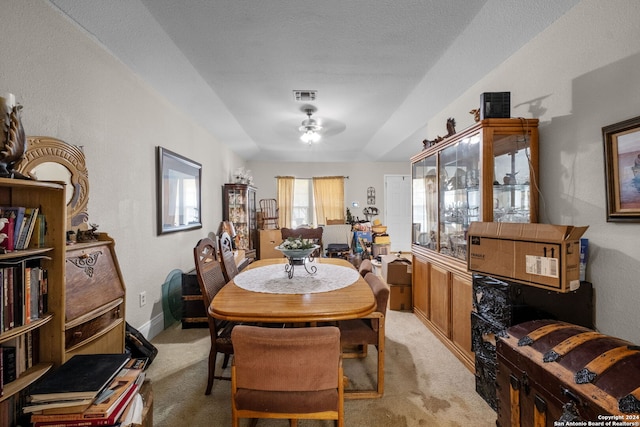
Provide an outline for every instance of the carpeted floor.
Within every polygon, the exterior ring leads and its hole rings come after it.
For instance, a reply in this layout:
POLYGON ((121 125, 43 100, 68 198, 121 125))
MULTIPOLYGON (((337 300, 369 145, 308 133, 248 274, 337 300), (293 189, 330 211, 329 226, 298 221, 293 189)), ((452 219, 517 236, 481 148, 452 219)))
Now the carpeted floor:
MULTIPOLYGON (((496 414, 476 392, 474 377, 411 312, 388 311, 387 320, 385 378, 385 394, 381 399, 345 400, 345 427, 370 427, 495 426, 496 414)), ((154 338, 153 342, 159 349, 158 355, 147 371, 147 377, 152 380, 154 397, 154 427, 190 426, 195 427, 222 427, 231 425, 230 394, 230 381, 215 381, 211 396, 204 396, 207 376, 207 358, 210 342, 207 329, 182 329, 179 323, 170 327, 154 338)), ((344 359, 345 373, 356 387, 370 382, 376 366, 376 350, 371 346, 367 360, 344 359)), ((331 421, 300 420, 300 427, 333 426, 331 421)), ((288 426, 287 420, 259 420, 258 427, 288 426)), ((222 357, 218 356, 218 373, 221 368, 222 357)))

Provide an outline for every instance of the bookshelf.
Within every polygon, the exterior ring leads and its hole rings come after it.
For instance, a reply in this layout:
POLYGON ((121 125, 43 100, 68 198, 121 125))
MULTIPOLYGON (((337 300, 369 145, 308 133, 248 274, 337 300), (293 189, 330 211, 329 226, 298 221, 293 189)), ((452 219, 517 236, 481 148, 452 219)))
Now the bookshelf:
MULTIPOLYGON (((15 267, 20 274, 14 280, 14 286, 23 286, 25 268, 39 267, 47 272, 47 302, 48 310, 30 321, 19 322, 13 327, 5 331, 0 331, 0 345, 5 346, 29 336, 32 340, 33 357, 32 364, 13 381, 3 386, 0 402, 5 410, 5 401, 14 398, 53 367, 58 366, 64 361, 65 264, 66 226, 67 217, 66 212, 65 183, 0 178, 0 206, 13 206, 38 207, 46 217, 47 229, 44 240, 44 247, 21 250, 0 254, 0 267, 15 267)), ((14 399, 16 405, 19 405, 19 399, 14 399)))

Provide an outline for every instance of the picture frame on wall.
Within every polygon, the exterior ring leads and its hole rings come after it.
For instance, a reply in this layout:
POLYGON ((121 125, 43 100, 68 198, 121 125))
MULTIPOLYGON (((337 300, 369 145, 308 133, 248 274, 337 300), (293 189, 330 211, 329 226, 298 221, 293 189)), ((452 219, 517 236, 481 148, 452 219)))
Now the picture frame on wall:
POLYGON ((201 209, 201 174, 202 168, 201 164, 164 148, 157 146, 157 231, 158 235, 187 230, 202 228, 201 209))
POLYGON ((602 128, 604 148, 607 209, 607 222, 640 222, 640 116, 610 125, 602 128))

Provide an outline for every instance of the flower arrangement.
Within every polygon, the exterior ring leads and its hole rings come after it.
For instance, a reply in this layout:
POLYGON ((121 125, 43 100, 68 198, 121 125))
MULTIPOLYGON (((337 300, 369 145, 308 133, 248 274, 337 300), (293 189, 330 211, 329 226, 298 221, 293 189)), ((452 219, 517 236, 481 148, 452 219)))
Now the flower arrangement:
POLYGON ((250 184, 252 184, 253 180, 253 176, 251 174, 251 170, 247 170, 247 169, 243 167, 239 167, 234 173, 234 175, 237 183, 250 184))
POLYGON ((313 241, 309 239, 303 239, 300 237, 295 238, 293 237, 289 237, 280 244, 280 248, 289 250, 302 249, 308 249, 315 248, 315 245, 313 241))

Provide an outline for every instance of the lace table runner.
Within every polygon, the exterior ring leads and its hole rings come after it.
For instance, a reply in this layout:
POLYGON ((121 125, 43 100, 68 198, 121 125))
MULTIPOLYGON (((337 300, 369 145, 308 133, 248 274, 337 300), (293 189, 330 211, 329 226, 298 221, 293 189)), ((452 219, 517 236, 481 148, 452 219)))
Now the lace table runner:
POLYGON ((234 278, 234 283, 239 287, 248 291, 279 294, 301 294, 326 292, 344 288, 356 282, 359 276, 358 271, 353 268, 329 264, 312 262, 306 265, 311 270, 312 265, 318 268, 314 275, 308 274, 303 265, 295 265, 293 278, 289 279, 285 269, 285 264, 276 264, 244 270, 234 278))

